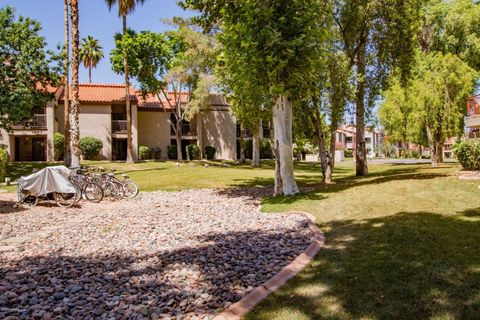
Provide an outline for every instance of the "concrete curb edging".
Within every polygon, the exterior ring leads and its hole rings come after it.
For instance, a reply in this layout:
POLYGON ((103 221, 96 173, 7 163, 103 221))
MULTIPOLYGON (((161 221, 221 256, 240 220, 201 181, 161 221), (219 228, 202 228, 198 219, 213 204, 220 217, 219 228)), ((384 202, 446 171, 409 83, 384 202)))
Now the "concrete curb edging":
POLYGON ((299 211, 289 212, 287 213, 294 214, 300 214, 306 217, 309 230, 312 232, 312 241, 308 248, 293 261, 274 276, 250 292, 239 301, 231 305, 222 312, 214 317, 213 320, 237 320, 251 310, 273 292, 277 290, 285 284, 289 280, 299 273, 303 268, 311 262, 324 244, 325 238, 323 234, 316 225, 315 221, 316 221, 315 217, 308 213, 299 211))

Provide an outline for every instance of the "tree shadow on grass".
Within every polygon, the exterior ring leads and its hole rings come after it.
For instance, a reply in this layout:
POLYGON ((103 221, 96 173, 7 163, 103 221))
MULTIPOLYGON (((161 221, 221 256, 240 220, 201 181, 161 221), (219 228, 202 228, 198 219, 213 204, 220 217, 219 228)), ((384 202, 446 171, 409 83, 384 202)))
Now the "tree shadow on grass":
POLYGON ((15 260, 0 256, 0 318, 11 316, 15 318, 46 318, 53 315, 62 318, 88 319, 105 318, 128 319, 153 318, 162 314, 194 314, 205 315, 222 309, 226 302, 237 302, 245 293, 248 287, 256 287, 275 274, 308 246, 310 234, 300 235, 296 228, 306 228, 306 224, 299 222, 298 226, 287 227, 269 231, 259 230, 240 232, 210 233, 200 238, 201 246, 187 246, 173 250, 164 250, 148 254, 134 251, 104 253, 100 252, 90 255, 68 255, 53 251, 50 255, 25 257, 15 260))
POLYGON ((324 225, 327 241, 311 265, 247 316, 247 319, 428 319, 480 319, 480 313, 480 220, 464 221, 464 217, 470 215, 475 208, 450 217, 430 212, 401 212, 387 217, 357 221, 348 220, 328 223, 324 225))

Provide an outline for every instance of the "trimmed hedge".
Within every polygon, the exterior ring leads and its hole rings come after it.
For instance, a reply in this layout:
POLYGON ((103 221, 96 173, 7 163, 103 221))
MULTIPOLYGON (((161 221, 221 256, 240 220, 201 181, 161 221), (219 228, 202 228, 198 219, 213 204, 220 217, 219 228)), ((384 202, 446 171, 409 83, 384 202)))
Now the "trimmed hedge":
POLYGON ((353 158, 354 154, 353 156, 353 150, 346 149, 345 148, 344 153, 345 158, 353 158))
POLYGON ((150 151, 148 147, 146 146, 140 146, 138 152, 139 161, 140 160, 147 160, 151 158, 150 153, 150 151))
POLYGON ((207 160, 213 160, 216 152, 216 148, 212 146, 207 146, 205 149, 205 153, 207 160))
POLYGON ((186 151, 187 159, 188 161, 195 160, 200 160, 200 149, 198 145, 194 144, 191 144, 186 146, 186 151))
POLYGON ((57 132, 57 133, 54 134, 53 145, 54 143, 54 157, 56 161, 60 160, 63 158, 64 154, 64 148, 65 138, 62 134, 57 132))
POLYGON ((99 139, 92 137, 85 137, 80 140, 79 145, 80 150, 83 157, 87 160, 89 160, 95 158, 103 147, 103 143, 99 139))
POLYGON ((454 152, 463 168, 467 170, 480 170, 480 139, 472 139, 468 140, 462 141, 456 144, 454 148, 454 152))
POLYGON ((168 159, 172 160, 176 160, 177 158, 177 146, 175 145, 168 145, 167 148, 167 153, 168 159))
MULTIPOLYGON (((262 139, 260 142, 260 158, 263 159, 273 159, 274 155, 270 140, 266 139, 262 139)), ((254 140, 250 139, 249 140, 245 140, 244 145, 245 154, 245 158, 250 159, 252 159, 253 155, 253 141, 254 140)))
POLYGON ((8 156, 7 152, 5 148, 0 148, 0 179, 3 183, 3 181, 6 175, 7 168, 8 156))

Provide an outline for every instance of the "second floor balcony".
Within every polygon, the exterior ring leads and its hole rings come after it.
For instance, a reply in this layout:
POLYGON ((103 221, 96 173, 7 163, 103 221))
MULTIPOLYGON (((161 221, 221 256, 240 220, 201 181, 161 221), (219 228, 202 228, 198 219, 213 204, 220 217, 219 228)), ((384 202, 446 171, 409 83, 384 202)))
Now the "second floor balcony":
POLYGON ((20 123, 13 126, 12 125, 12 129, 17 130, 46 130, 47 128, 47 119, 45 114, 34 114, 33 118, 25 120, 20 123))
MULTIPOLYGON (((195 136, 197 135, 197 131, 196 124, 186 123, 185 122, 182 126, 182 136, 195 136)), ((173 125, 171 127, 171 136, 175 136, 176 134, 173 125)))
POLYGON ((127 133, 127 120, 112 120, 112 132, 115 133, 127 133))

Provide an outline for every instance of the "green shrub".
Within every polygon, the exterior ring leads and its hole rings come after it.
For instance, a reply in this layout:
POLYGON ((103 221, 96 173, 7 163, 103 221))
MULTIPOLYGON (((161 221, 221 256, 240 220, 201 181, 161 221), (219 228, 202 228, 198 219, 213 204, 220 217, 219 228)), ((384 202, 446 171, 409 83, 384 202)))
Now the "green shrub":
POLYGON ((216 148, 212 146, 207 146, 205 149, 205 153, 207 160, 213 160, 216 152, 216 148))
POLYGON ((62 134, 57 132, 57 133, 54 134, 53 145, 54 143, 54 157, 57 161, 62 159, 64 154, 64 148, 65 138, 62 134))
POLYGON ((7 152, 5 148, 0 148, 0 179, 3 183, 3 181, 6 175, 7 164, 8 160, 8 156, 7 152))
POLYGON ((274 155, 272 147, 270 141, 266 139, 262 139, 264 140, 261 140, 260 149, 260 158, 263 159, 270 159, 274 158, 274 155))
POLYGON ((463 168, 467 170, 480 170, 480 139, 473 139, 471 140, 461 141, 454 146, 454 152, 463 168))
POLYGON ((346 149, 345 148, 344 153, 345 158, 353 158, 353 150, 346 149))
POLYGON ((246 159, 252 159, 253 153, 253 144, 252 139, 248 139, 250 140, 244 140, 244 154, 246 159))
POLYGON ((186 146, 186 150, 187 158, 188 161, 195 160, 200 160, 200 149, 198 145, 194 144, 191 144, 186 146))
POLYGON ((140 146, 138 152, 139 161, 140 160, 146 160, 151 159, 151 154, 150 149, 146 146, 140 146))
POLYGON ((161 149, 159 148, 152 148, 150 152, 150 157, 153 159, 157 160, 161 159, 161 149))
POLYGON ((175 145, 171 145, 167 146, 167 153, 168 159, 174 160, 177 159, 177 146, 175 145))
POLYGON ((93 137, 85 137, 80 140, 79 145, 80 151, 84 158, 88 160, 91 159, 95 158, 103 147, 102 141, 98 139, 93 137))

